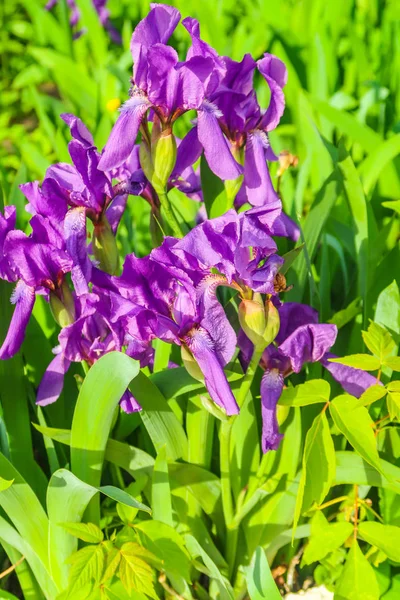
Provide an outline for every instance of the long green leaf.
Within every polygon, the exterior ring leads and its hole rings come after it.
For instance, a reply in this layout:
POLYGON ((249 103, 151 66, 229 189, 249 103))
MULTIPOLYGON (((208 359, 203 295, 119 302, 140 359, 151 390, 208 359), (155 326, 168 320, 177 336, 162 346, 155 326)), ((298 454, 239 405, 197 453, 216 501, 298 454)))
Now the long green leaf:
POLYGON ((257 547, 250 564, 246 572, 246 578, 249 595, 251 600, 280 600, 281 596, 273 577, 263 548, 257 547))

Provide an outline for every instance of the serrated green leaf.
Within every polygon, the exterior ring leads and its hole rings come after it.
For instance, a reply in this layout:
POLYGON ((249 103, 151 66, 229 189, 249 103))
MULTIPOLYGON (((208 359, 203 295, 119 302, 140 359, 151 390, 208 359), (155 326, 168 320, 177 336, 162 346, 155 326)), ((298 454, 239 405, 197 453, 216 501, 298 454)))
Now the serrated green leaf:
POLYGON ((302 463, 302 472, 297 495, 294 518, 293 533, 295 530, 301 514, 315 504, 320 505, 327 494, 334 480, 335 474, 335 451, 325 411, 324 411, 315 418, 311 427, 307 433, 302 463))
POLYGON ((381 363, 379 359, 375 357, 368 354, 356 354, 348 356, 339 358, 330 358, 328 362, 333 362, 356 368, 361 369, 368 371, 372 371, 379 370, 381 363))
POLYGON ((127 592, 136 591, 147 595, 156 600, 158 600, 153 584, 154 574, 152 567, 146 562, 140 558, 129 548, 125 549, 121 548, 121 558, 119 568, 119 576, 123 585, 127 592))
POLYGON ((377 384, 369 387, 360 397, 358 402, 359 406, 367 406, 379 400, 385 396, 387 392, 386 388, 382 385, 377 384))
POLYGON ((101 581, 105 583, 111 579, 115 574, 119 566, 121 558, 121 554, 119 549, 115 547, 106 548, 105 566, 101 581))
POLYGON ((400 357, 389 357, 385 359, 384 364, 386 366, 393 370, 393 371, 400 372, 400 357))
POLYGON ((390 525, 386 525, 376 522, 368 522, 366 521, 359 524, 358 531, 361 538, 370 544, 377 547, 383 551, 389 559, 400 563, 400 527, 390 525))
POLYGON ((309 542, 305 549, 303 557, 302 564, 308 565, 314 562, 320 561, 331 552, 342 546, 347 539, 353 534, 353 527, 350 523, 346 522, 330 524, 322 514, 322 512, 317 512, 311 523, 311 533, 309 542))
POLYGON ((72 535, 77 538, 89 543, 99 543, 103 541, 104 537, 103 533, 100 528, 96 525, 92 523, 57 523, 72 535))
POLYGON ((178 575, 182 576, 185 580, 190 581, 190 559, 183 540, 179 533, 174 529, 168 525, 158 521, 153 520, 141 522, 135 525, 135 529, 139 535, 142 545, 163 561, 165 570, 169 571, 178 575))
POLYGON ((330 396, 330 386, 328 382, 320 379, 311 380, 293 387, 284 389, 279 400, 279 405, 288 406, 305 406, 318 403, 328 403, 330 396))
POLYGON ((358 400, 352 396, 345 394, 335 398, 330 404, 330 412, 336 426, 352 446, 362 457, 379 471, 382 472, 382 466, 378 452, 375 438, 373 430, 373 422, 368 413, 367 409, 358 405, 358 400))
POLYGON ((91 545, 83 548, 69 557, 68 562, 71 566, 69 577, 69 584, 68 589, 70 598, 73 593, 80 587, 93 581, 98 582, 100 581, 103 571, 105 558, 103 545, 99 544, 100 545, 91 545))
POLYGON ((347 556, 346 562, 342 573, 336 585, 335 591, 334 600, 379 600, 379 588, 373 568, 363 554, 360 549, 357 541, 354 541, 352 546, 347 556))
POLYGON ((281 600, 281 595, 277 587, 273 577, 263 548, 257 547, 250 564, 246 571, 246 579, 248 591, 251 600, 281 600))
POLYGON ((386 329, 371 321, 367 331, 363 331, 362 335, 364 342, 368 348, 381 362, 392 353, 396 346, 396 345, 390 333, 386 329))

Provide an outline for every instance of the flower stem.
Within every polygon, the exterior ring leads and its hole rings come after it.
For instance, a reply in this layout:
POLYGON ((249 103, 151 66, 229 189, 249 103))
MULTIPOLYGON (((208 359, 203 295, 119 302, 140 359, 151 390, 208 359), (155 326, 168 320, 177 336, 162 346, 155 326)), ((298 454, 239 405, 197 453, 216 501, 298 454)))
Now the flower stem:
MULTIPOLYGON (((226 549, 226 556, 229 568, 229 576, 233 573, 235 564, 238 535, 240 523, 234 523, 234 512, 232 492, 231 488, 230 465, 231 436, 232 428, 237 416, 232 416, 228 420, 221 423, 220 434, 220 462, 221 480, 222 500, 225 523, 227 528, 226 549)), ((259 350, 255 349, 247 370, 240 387, 237 398, 237 402, 240 408, 243 404, 250 390, 263 350, 259 350)))
POLYGON ((165 218, 171 229, 174 236, 179 238, 183 238, 183 233, 179 223, 174 213, 166 191, 162 193, 158 191, 158 194, 165 218))

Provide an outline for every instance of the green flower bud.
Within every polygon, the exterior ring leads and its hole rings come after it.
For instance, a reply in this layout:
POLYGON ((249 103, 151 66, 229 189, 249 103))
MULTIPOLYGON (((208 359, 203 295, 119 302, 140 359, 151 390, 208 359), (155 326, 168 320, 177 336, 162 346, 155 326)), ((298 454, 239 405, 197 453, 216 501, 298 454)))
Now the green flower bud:
POLYGON ((204 376, 197 362, 194 357, 190 351, 186 346, 182 345, 181 348, 181 355, 183 363, 186 369, 191 376, 195 379, 203 383, 204 383, 204 376))
POLYGON ((169 178, 176 164, 177 150, 176 140, 171 130, 165 130, 160 135, 154 145, 152 145, 152 151, 151 153, 154 170, 153 177, 149 180, 157 193, 165 193, 169 178))
POLYGON ((284 423, 289 415, 291 406, 285 406, 277 404, 277 417, 278 425, 281 427, 284 423))
POLYGON ((147 179, 150 181, 152 180, 154 174, 154 170, 152 158, 150 150, 148 144, 144 141, 142 141, 139 148, 139 156, 140 164, 147 179))
POLYGON ((55 321, 63 328, 71 324, 75 321, 75 309, 74 300, 67 282, 65 280, 57 291, 50 291, 50 308, 55 321))
POLYGON ((252 300, 247 299, 243 299, 239 307, 238 315, 240 324, 246 335, 258 350, 262 350, 268 346, 275 338, 278 333, 280 325, 279 314, 276 308, 270 300, 267 300, 264 306, 260 293, 255 293, 252 300))
POLYGON ((117 273, 119 262, 119 255, 114 234, 106 217, 103 215, 101 219, 94 227, 92 247, 95 258, 99 263, 99 267, 104 271, 112 275, 117 273))
POLYGON ((216 418, 221 421, 227 421, 229 418, 225 411, 211 400, 211 399, 204 395, 200 395, 200 399, 202 404, 204 408, 216 418))

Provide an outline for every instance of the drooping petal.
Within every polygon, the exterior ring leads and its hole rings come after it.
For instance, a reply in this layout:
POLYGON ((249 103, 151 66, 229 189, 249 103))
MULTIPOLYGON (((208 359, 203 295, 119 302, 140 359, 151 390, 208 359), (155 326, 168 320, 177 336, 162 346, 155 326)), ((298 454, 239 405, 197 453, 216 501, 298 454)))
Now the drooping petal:
POLYGON ((248 210, 240 214, 242 225, 242 246, 260 248, 270 253, 276 251, 276 245, 271 236, 274 235, 273 230, 274 224, 281 214, 281 203, 277 195, 274 202, 248 210))
POLYGON ((299 373, 304 363, 319 361, 333 345, 336 339, 337 333, 337 326, 328 324, 311 324, 299 327, 280 345, 279 349, 282 354, 290 359, 293 371, 299 373))
POLYGON ((261 383, 261 401, 262 423, 262 451, 265 453, 271 450, 277 450, 283 435, 279 433, 279 429, 276 412, 277 404, 283 389, 283 377, 278 369, 267 369, 263 375, 261 383))
POLYGON ((276 128, 284 111, 285 105, 285 99, 282 89, 285 85, 287 81, 287 70, 285 65, 280 59, 273 55, 266 53, 263 58, 258 61, 257 65, 258 69, 265 79, 269 86, 271 93, 269 106, 262 118, 261 127, 266 131, 270 131, 276 128))
POLYGON ((209 335, 204 329, 200 328, 184 338, 184 341, 196 360, 204 376, 205 384, 212 400, 226 411, 227 415, 239 414, 239 408, 233 395, 218 357, 213 343, 209 335))
POLYGON ((124 412, 129 414, 135 412, 141 411, 143 409, 140 405, 129 390, 126 390, 126 391, 121 398, 120 403, 121 408, 124 412))
POLYGON ((86 231, 86 210, 81 207, 69 210, 65 218, 64 226, 66 245, 67 250, 73 261, 73 265, 71 275, 77 296, 89 293, 89 289, 88 284, 91 278, 92 266, 87 252, 86 231))
POLYGON ((336 381, 341 385, 346 392, 358 398, 371 386, 379 384, 382 385, 378 379, 365 371, 337 363, 329 362, 329 358, 336 358, 336 355, 327 352, 322 358, 320 362, 331 374, 336 381))
POLYGON ((64 113, 60 115, 60 116, 70 129, 72 137, 77 140, 86 147, 94 146, 94 142, 93 137, 81 119, 72 114, 68 113, 64 113))
POLYGON ((276 192, 273 187, 268 167, 266 161, 266 150, 269 145, 268 139, 265 133, 257 129, 248 135, 245 152, 244 177, 241 193, 245 195, 247 201, 253 206, 260 206, 272 204, 275 205, 277 196, 276 192))
POLYGON ((19 281, 16 286, 11 298, 11 302, 16 305, 14 311, 6 337, 0 349, 0 359, 5 360, 10 358, 16 354, 20 348, 24 339, 26 328, 32 312, 35 300, 35 288, 26 285, 23 281, 19 281))
POLYGON ((292 302, 286 302, 278 308, 280 320, 280 329, 275 341, 276 341, 278 345, 282 344, 295 330, 304 325, 311 324, 318 324, 318 312, 310 306, 304 304, 292 302))
POLYGON ((16 206, 6 206, 4 209, 4 217, 0 211, 0 278, 11 282, 16 280, 16 276, 13 268, 12 261, 5 255, 3 250, 5 241, 7 236, 10 231, 14 230, 16 222, 16 206))
POLYGON ((149 101, 143 96, 139 95, 135 95, 126 102, 121 108, 120 115, 112 130, 104 151, 97 168, 106 171, 118 167, 129 157, 133 149, 142 118, 150 106, 149 101))
POLYGON ((178 145, 176 163, 171 178, 177 178, 188 168, 192 166, 200 157, 203 149, 201 144, 199 141, 197 131, 197 127, 193 127, 182 140, 178 145))
POLYGON ((64 383, 64 377, 69 368, 71 363, 65 356, 63 352, 59 352, 50 363, 39 385, 36 403, 42 407, 55 402, 59 397, 62 391, 64 383))
POLYGON ((296 242, 300 236, 300 227, 288 216, 283 211, 274 222, 272 226, 272 234, 276 236, 282 237, 286 237, 296 242))
MULTIPOLYGON (((123 214, 126 208, 128 195, 126 194, 120 194, 115 196, 111 204, 107 209, 106 214, 107 219, 110 225, 112 231, 115 236, 123 214)), ((138 192, 143 188, 141 183, 134 191, 138 192)))
POLYGON ((198 137, 204 149, 206 159, 211 170, 219 177, 224 180, 230 180, 238 178, 243 173, 243 168, 235 160, 232 154, 228 143, 222 132, 218 122, 218 117, 222 115, 215 106, 206 101, 198 111, 198 137))

